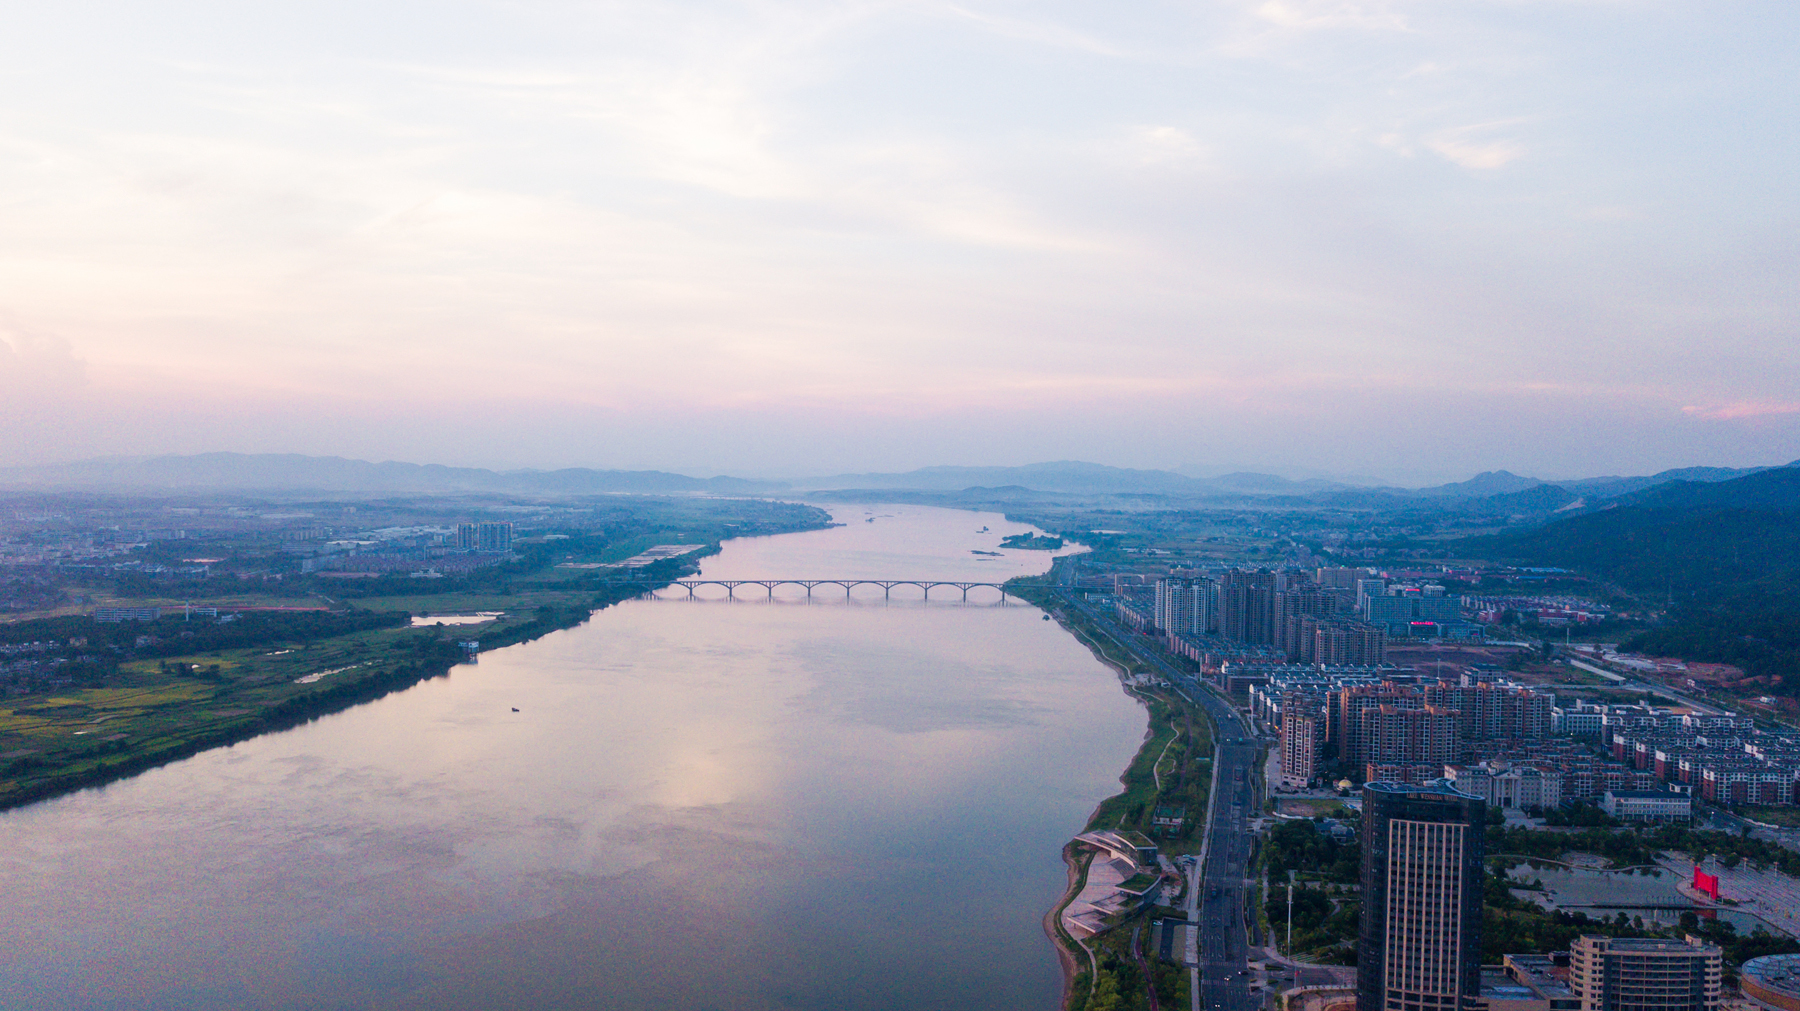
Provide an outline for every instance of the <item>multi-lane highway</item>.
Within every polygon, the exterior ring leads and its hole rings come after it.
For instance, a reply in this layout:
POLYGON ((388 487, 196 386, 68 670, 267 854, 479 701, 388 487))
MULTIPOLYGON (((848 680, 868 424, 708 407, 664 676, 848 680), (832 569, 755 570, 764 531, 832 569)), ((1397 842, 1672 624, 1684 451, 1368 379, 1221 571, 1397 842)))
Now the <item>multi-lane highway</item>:
POLYGON ((1089 605, 1072 587, 1075 565, 1064 564, 1057 592, 1065 606, 1084 615, 1102 636, 1174 684, 1184 697, 1206 708, 1216 728, 1215 778, 1203 858, 1190 871, 1189 918, 1200 925, 1193 1011, 1250 1011, 1261 1003, 1249 991, 1246 909, 1246 876, 1253 842, 1248 821, 1258 809, 1259 773, 1267 752, 1267 742, 1254 737, 1241 716, 1224 698, 1115 623, 1111 616, 1089 605))
POLYGON ((1205 1011, 1247 1011, 1260 1003, 1248 992, 1248 958, 1246 880, 1253 838, 1249 826, 1250 814, 1256 810, 1256 793, 1260 788, 1255 776, 1265 753, 1264 746, 1246 738, 1233 713, 1227 720, 1214 713, 1221 737, 1216 749, 1216 795, 1211 804, 1205 859, 1194 894, 1201 937, 1195 1007, 1205 1011))

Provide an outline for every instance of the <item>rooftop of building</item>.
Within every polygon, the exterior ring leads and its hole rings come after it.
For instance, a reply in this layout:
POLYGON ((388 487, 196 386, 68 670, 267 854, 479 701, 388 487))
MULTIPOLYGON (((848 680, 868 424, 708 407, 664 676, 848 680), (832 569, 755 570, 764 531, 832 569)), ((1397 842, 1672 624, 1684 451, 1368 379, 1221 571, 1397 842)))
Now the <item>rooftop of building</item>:
POLYGON ((1607 791, 1607 795, 1617 799, 1658 799, 1662 800, 1683 799, 1690 799, 1689 795, 1667 790, 1660 790, 1634 791, 1607 791))
MULTIPOLYGON (((1555 969, 1551 956, 1537 955, 1506 955, 1503 966, 1482 966, 1480 980, 1480 994, 1488 1002, 1540 1002, 1548 1005, 1551 1011, 1572 1011, 1579 1006, 1579 999, 1564 980, 1554 975, 1555 969)), ((1561 953, 1565 963, 1568 955, 1561 953)))
POLYGON ((1480 982, 1480 992, 1482 997, 1491 1000, 1528 1000, 1541 999, 1541 995, 1537 993, 1530 987, 1517 983, 1502 971, 1483 966, 1480 982))
POLYGON ((1612 951, 1653 953, 1668 952, 1673 953, 1718 952, 1723 950, 1714 945, 1694 940, 1681 940, 1650 938, 1609 938, 1603 935, 1582 935, 1581 941, 1601 941, 1612 951))
POLYGON ((1364 784, 1364 790, 1384 794, 1451 798, 1459 800, 1470 800, 1481 799, 1473 795, 1457 790, 1450 781, 1439 779, 1422 784, 1413 784, 1391 781, 1372 781, 1364 784))
POLYGON ((1800 954, 1784 954, 1758 957, 1745 962, 1742 967, 1742 974, 1755 980, 1770 989, 1800 996, 1800 954))
POLYGON ((1574 996, 1567 980, 1569 955, 1566 951, 1547 954, 1511 954, 1504 956, 1504 967, 1511 978, 1515 981, 1532 987, 1547 997, 1556 998, 1574 996))

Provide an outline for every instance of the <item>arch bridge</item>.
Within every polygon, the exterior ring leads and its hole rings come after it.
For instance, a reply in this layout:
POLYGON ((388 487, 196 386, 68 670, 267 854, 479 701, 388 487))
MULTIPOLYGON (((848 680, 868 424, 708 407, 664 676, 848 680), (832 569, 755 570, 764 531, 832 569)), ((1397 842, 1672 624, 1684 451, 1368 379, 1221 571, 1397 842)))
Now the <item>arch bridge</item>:
POLYGON ((677 579, 673 580, 607 580, 611 585, 638 585, 650 590, 667 587, 680 587, 685 589, 689 598, 695 597, 695 589, 706 586, 725 587, 728 597, 734 598, 737 588, 751 586, 765 588, 767 597, 772 599, 775 588, 782 586, 797 586, 805 589, 808 598, 812 597, 816 588, 827 586, 843 588, 846 599, 850 599, 853 589, 859 586, 877 586, 883 590, 884 599, 891 599, 891 592, 896 587, 908 586, 920 588, 926 601, 933 588, 953 588, 960 591, 962 600, 967 601, 970 589, 991 588, 1000 593, 1000 603, 1006 602, 1008 596, 1003 584, 995 582, 920 579, 751 579, 735 580, 713 579, 677 579))

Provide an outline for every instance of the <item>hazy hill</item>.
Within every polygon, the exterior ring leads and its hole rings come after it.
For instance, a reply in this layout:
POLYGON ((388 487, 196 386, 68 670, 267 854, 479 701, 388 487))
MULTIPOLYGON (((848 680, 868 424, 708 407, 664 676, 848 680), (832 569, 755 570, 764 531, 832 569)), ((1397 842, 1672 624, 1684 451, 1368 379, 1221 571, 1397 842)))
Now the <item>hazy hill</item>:
POLYGON ((1076 461, 1059 461, 1011 467, 930 467, 902 473, 844 474, 795 482, 805 488, 869 490, 887 488, 950 492, 973 488, 1012 486, 1050 493, 1099 495, 1160 495, 1195 498, 1271 495, 1294 496, 1357 487, 1316 478, 1298 481, 1270 474, 1239 472, 1208 478, 1194 478, 1170 471, 1123 468, 1076 461))
POLYGON ((1540 483, 1514 491, 1490 494, 1485 496, 1453 499, 1444 504, 1448 507, 1477 511, 1489 514, 1526 515, 1553 513, 1570 505, 1578 500, 1575 494, 1557 485, 1540 483))
POLYGON ((978 467, 938 466, 900 473, 844 474, 795 482, 803 487, 819 489, 897 489, 950 492, 977 487, 991 488, 1013 486, 1039 491, 1084 494, 1150 493, 1203 494, 1213 490, 1209 483, 1167 471, 1130 469, 1075 461, 1060 461, 1012 467, 978 467))
POLYGON ((1539 527, 1465 541, 1469 551, 1494 557, 1588 570, 1632 591, 1693 596, 1714 593, 1800 571, 1800 467, 1784 467, 1716 483, 1677 482, 1633 493, 1611 506, 1547 523, 1539 527))
POLYGON ((1555 482, 1560 486, 1590 501, 1619 497, 1648 488, 1673 482, 1714 483, 1751 475, 1771 468, 1688 467, 1668 470, 1650 476, 1628 477, 1601 477, 1555 482))
MULTIPOLYGON (((1553 486, 1572 493, 1565 502, 1580 498, 1593 502, 1623 496, 1646 489, 1676 482, 1711 483, 1727 481, 1775 468, 1750 468, 1690 467, 1669 470, 1647 476, 1621 477, 1617 476, 1551 481, 1517 475, 1504 470, 1484 472, 1469 480, 1415 490, 1412 495, 1434 498, 1488 498, 1496 495, 1513 494, 1544 486, 1553 486)), ((1555 497, 1546 495, 1545 502, 1555 497)))
POLYGON ((1522 477, 1502 470, 1484 472, 1466 481, 1419 489, 1412 494, 1425 497, 1474 498, 1514 493, 1537 487, 1547 483, 1535 478, 1522 477))
POLYGON ((201 455, 98 459, 66 464, 0 470, 0 486, 41 490, 59 489, 305 491, 369 493, 448 493, 469 492, 563 494, 711 492, 743 494, 775 489, 775 485, 726 477, 703 479, 656 471, 611 471, 580 469, 496 472, 491 470, 286 454, 209 453, 201 455))
POLYGON ((1537 528, 1465 541, 1469 553, 1528 564, 1561 566, 1589 572, 1652 601, 1670 602, 1672 621, 1635 641, 1637 648, 1694 659, 1738 664, 1751 673, 1783 676, 1785 692, 1800 694, 1800 469, 1789 465, 1719 482, 1677 481, 1623 496, 1616 505, 1548 523, 1537 528))
POLYGON ((1503 471, 1485 472, 1465 481, 1416 490, 1355 485, 1314 478, 1297 481, 1271 474, 1242 472, 1201 479, 1163 470, 1122 468, 1076 461, 1058 461, 1011 467, 931 467, 900 473, 845 474, 786 483, 724 477, 698 478, 665 472, 574 468, 550 471, 467 468, 284 454, 210 453, 186 456, 116 457, 45 466, 0 469, 0 487, 46 490, 169 490, 186 489, 438 494, 477 492, 527 494, 681 493, 748 494, 791 493, 794 488, 856 492, 863 500, 884 490, 947 494, 972 489, 1018 489, 1050 495, 1166 497, 1173 506, 1183 500, 1209 500, 1215 503, 1390 509, 1416 505, 1433 510, 1519 515, 1549 515, 1581 497, 1589 508, 1601 507, 1614 497, 1635 495, 1666 485, 1698 486, 1757 472, 1715 468, 1683 468, 1648 477, 1611 477, 1549 483, 1503 471))
POLYGON ((1221 490, 1255 493, 1291 495, 1349 487, 1342 483, 1315 478, 1297 481, 1275 475, 1239 471, 1204 480, 1208 485, 1221 490))
POLYGON ((1800 462, 1783 467, 1757 471, 1746 476, 1720 481, 1700 481, 1680 480, 1658 485, 1618 497, 1615 501, 1620 506, 1630 505, 1656 509, 1765 509, 1780 512, 1800 512, 1800 462))

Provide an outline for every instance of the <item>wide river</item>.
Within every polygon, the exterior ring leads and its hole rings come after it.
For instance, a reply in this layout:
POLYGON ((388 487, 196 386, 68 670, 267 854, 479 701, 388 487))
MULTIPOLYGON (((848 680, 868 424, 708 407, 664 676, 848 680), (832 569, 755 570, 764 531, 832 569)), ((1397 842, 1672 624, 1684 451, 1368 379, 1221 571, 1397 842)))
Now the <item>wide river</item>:
MULTIPOLYGON (((1039 611, 979 589, 921 603, 916 590, 863 587, 850 602, 828 588, 810 602, 790 587, 778 600, 637 600, 603 610, 582 626, 489 654, 440 678, 298 728, 203 754, 119 783, 0 815, 0 1007, 11 1009, 476 1008, 1053 1010, 1059 997, 1060 969, 1039 923, 1066 883, 1059 850, 1116 782, 1142 736, 1146 717, 1103 665, 1039 611)), ((1045 552, 973 555, 1026 528, 992 514, 891 506, 839 506, 832 530, 731 542, 702 569, 707 578, 940 578, 995 581, 1048 568, 1045 552)))

